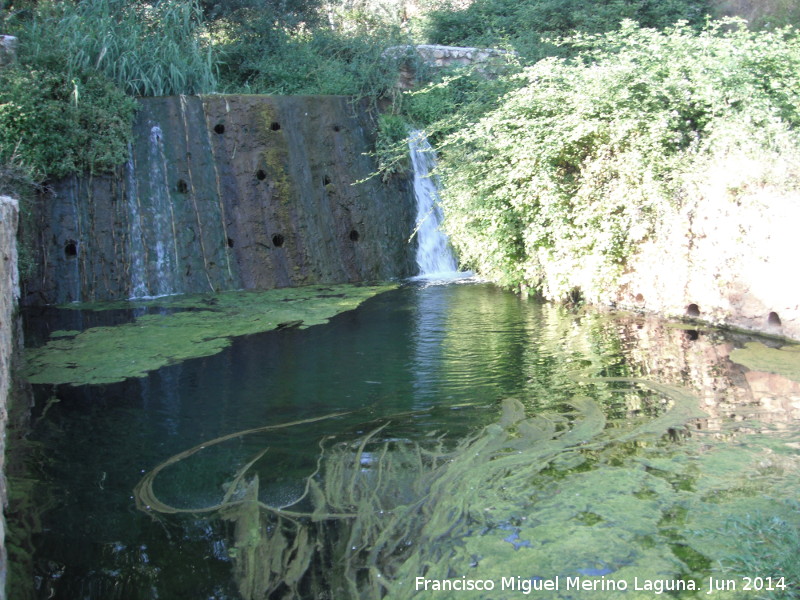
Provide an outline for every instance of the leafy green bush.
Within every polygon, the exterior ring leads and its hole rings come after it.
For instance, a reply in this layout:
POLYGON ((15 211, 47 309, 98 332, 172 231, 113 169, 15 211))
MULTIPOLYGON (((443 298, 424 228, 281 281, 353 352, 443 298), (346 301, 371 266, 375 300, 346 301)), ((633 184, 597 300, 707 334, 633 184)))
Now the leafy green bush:
POLYGON ((23 166, 35 181, 61 177, 73 173, 96 173, 109 170, 125 161, 135 103, 130 96, 210 92, 216 87, 216 69, 209 45, 202 42, 203 22, 196 0, 167 0, 153 5, 125 0, 88 0, 81 2, 42 2, 6 17, 5 28, 20 38, 19 59, 17 64, 0 72, 0 160, 23 166))
POLYGON ((47 70, 28 70, 21 66, 0 71, 0 158, 5 164, 14 162, 26 166, 34 180, 59 177, 76 172, 102 172, 124 162, 127 157, 127 144, 130 138, 130 126, 136 103, 100 74, 93 74, 69 79, 66 75, 47 70))
POLYGON ((268 17, 249 13, 218 31, 219 49, 223 57, 221 72, 222 86, 225 91, 236 92, 278 94, 319 94, 352 95, 376 98, 392 94, 398 77, 397 61, 383 55, 384 50, 398 41, 398 33, 390 29, 375 33, 350 34, 324 27, 309 31, 302 27, 290 29, 276 23, 268 17))
POLYGON ((376 144, 376 149, 379 171, 384 182, 388 180, 395 175, 408 172, 410 165, 408 146, 408 126, 402 116, 388 114, 381 114, 378 119, 378 134, 376 144))
POLYGON ((795 32, 751 33, 739 22, 712 23, 700 33, 680 24, 661 33, 626 22, 620 30, 602 35, 582 35, 566 41, 581 52, 576 60, 545 59, 518 76, 523 87, 506 95, 499 108, 472 126, 449 136, 443 156, 444 204, 448 233, 467 265, 507 286, 535 288, 549 298, 563 298, 579 287, 590 299, 612 286, 641 241, 649 238, 661 216, 681 204, 685 179, 696 176, 713 157, 741 149, 768 162, 773 152, 799 153, 797 127, 800 117, 800 40, 795 32))
POLYGON ((734 16, 746 19, 752 29, 773 29, 789 25, 800 26, 800 5, 794 0, 712 0, 714 12, 720 16, 734 16))
POLYGON ((447 5, 426 15, 425 34, 431 42, 450 45, 487 46, 509 45, 532 61, 554 53, 552 45, 542 42, 542 38, 570 35, 574 32, 600 33, 615 29, 623 19, 635 20, 645 27, 664 28, 682 19, 699 26, 710 9, 708 0, 643 0, 597 0, 593 2, 581 0, 477 0, 461 11, 447 5))
POLYGON ((512 76, 522 68, 516 63, 514 55, 496 59, 488 65, 479 64, 440 70, 431 77, 431 82, 405 94, 401 105, 403 113, 417 126, 425 129, 429 138, 439 141, 447 134, 468 126, 475 122, 488 112, 498 107, 502 97, 511 90, 519 88, 521 84, 512 76))

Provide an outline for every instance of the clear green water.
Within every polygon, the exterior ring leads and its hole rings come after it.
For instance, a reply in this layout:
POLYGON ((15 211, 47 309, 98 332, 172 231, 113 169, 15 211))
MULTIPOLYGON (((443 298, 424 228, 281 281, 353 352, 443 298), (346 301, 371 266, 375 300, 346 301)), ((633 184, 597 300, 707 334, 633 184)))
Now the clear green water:
MULTIPOLYGON (((475 495, 470 510, 488 515, 465 525, 454 539, 438 539, 450 563, 447 572, 394 569, 390 597, 412 597, 411 582, 415 576, 490 579, 498 586, 493 592, 419 592, 420 598, 503 598, 520 596, 520 590, 499 590, 503 576, 536 582, 561 577, 561 590, 537 594, 553 598, 653 598, 654 591, 566 591, 566 577, 654 580, 662 577, 704 583, 709 575, 736 579, 736 592, 674 592, 673 598, 798 598, 795 559, 800 543, 797 511, 800 384, 778 373, 751 371, 728 360, 729 353, 756 338, 672 327, 658 320, 541 305, 487 285, 462 283, 445 286, 410 285, 378 296, 322 325, 239 337, 221 353, 163 368, 146 377, 103 386, 37 386, 28 439, 15 445, 27 456, 12 467, 12 539, 15 562, 9 598, 119 599, 160 598, 241 598, 232 574, 232 524, 213 517, 172 516, 157 520, 135 508, 133 488, 145 473, 169 457, 208 440, 250 428, 342 412, 349 414, 307 425, 238 438, 203 451, 165 470, 154 485, 161 499, 178 508, 203 508, 221 500, 223 484, 258 451, 270 449, 251 471, 259 475, 261 500, 271 505, 287 504, 302 493, 303 479, 315 469, 321 438, 353 442, 388 421, 380 439, 427 443, 435 431, 452 443, 501 419, 501 405, 506 398, 518 398, 528 415, 553 423, 556 439, 578 428, 574 397, 579 394, 601 409, 604 424, 583 447, 553 453, 527 475, 519 462, 508 476, 525 484, 506 494, 502 478, 492 475, 497 488, 475 495), (706 416, 670 430, 632 435, 672 408, 674 398, 644 386, 599 378, 640 378, 689 390, 706 416), (745 593, 743 577, 786 577, 787 588, 745 593)), ((53 329, 80 329, 76 316, 48 315, 51 320, 72 319, 72 324, 58 323, 53 329)), ((109 319, 124 323, 124 315, 115 312, 109 319)), ((509 426, 510 440, 522 434, 509 426)))

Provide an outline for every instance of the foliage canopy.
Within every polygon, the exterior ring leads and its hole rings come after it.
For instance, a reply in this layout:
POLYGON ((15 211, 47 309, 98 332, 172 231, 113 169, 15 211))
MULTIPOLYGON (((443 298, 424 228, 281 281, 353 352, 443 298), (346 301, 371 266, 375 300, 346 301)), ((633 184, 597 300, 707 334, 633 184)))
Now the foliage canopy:
POLYGON ((448 4, 427 14, 425 33, 431 42, 451 45, 494 46, 500 43, 511 46, 532 61, 557 51, 553 45, 542 41, 570 35, 577 31, 588 33, 601 33, 616 29, 623 19, 635 20, 645 27, 662 28, 674 24, 676 20, 683 19, 695 25, 701 25, 705 16, 711 12, 708 0, 695 1, 691 0, 598 0, 592 3, 581 0, 476 0, 463 10, 456 10, 448 4))
POLYGON ((563 298, 576 288, 591 296, 619 275, 639 242, 651 235, 660 216, 681 205, 687 180, 713 158, 732 152, 797 154, 800 86, 795 75, 800 67, 800 40, 793 30, 754 34, 738 22, 714 22, 698 33, 681 23, 662 32, 641 28, 628 20, 619 30, 603 34, 577 35, 565 41, 580 51, 576 59, 548 58, 517 75, 521 87, 503 97, 498 108, 474 124, 452 134, 445 142, 444 203, 449 233, 467 265, 509 286, 534 288, 550 298, 563 298))

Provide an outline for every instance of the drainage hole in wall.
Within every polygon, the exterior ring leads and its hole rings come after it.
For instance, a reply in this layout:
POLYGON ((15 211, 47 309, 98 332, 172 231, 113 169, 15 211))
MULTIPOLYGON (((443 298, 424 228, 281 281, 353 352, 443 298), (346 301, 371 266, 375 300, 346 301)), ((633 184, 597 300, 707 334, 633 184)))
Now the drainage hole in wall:
POLYGON ((767 321, 768 325, 773 326, 781 326, 782 324, 781 320, 775 311, 769 313, 767 321))
POLYGON ((177 183, 177 190, 179 193, 184 194, 188 192, 188 185, 186 181, 182 179, 180 179, 177 183))
POLYGON ((350 231, 349 235, 349 239, 354 242, 359 240, 360 236, 359 232, 354 229, 350 231))
POLYGON ((256 178, 260 181, 262 181, 266 179, 266 173, 263 169, 259 169, 256 173, 256 178))
POLYGON ((341 131, 341 127, 338 125, 334 125, 332 128, 334 132, 339 132, 341 131))
POLYGON ((270 126, 270 129, 273 131, 277 131, 281 129, 281 127, 280 123, 276 122, 272 122, 270 126))
POLYGON ((234 241, 232 238, 228 237, 227 240, 227 244, 228 248, 233 248, 234 246, 234 241))
POLYGON ((329 176, 325 175, 323 179, 323 185, 326 186, 330 184, 331 184, 331 180, 329 176))
POLYGON ((686 315, 690 317, 699 317, 700 313, 699 308, 697 304, 692 303, 687 306, 686 311, 686 315))
POLYGON ((272 238, 273 245, 276 247, 281 247, 284 243, 284 239, 283 235, 279 234, 275 234, 272 238))
POLYGON ((219 134, 223 134, 225 132, 225 128, 224 124, 220 123, 219 123, 215 125, 213 129, 215 133, 219 134))
POLYGON ((67 240, 64 246, 64 253, 67 258, 72 258, 77 256, 77 242, 73 240, 67 240))

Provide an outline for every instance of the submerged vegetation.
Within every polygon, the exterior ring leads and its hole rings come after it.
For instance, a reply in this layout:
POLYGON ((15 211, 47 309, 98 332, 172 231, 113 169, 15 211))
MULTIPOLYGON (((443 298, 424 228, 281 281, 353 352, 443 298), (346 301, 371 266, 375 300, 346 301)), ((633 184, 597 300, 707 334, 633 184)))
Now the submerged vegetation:
POLYGON ((770 348, 759 342, 748 342, 744 348, 734 350, 730 357, 733 362, 747 366, 750 370, 779 374, 792 380, 800 382, 800 345, 789 345, 778 348, 770 348))
MULTIPOLYGON (((228 546, 239 591, 245 600, 263 600, 276 597, 310 597, 326 589, 336 597, 401 599, 419 597, 419 579, 490 581, 496 586, 491 598, 514 598, 538 580, 562 580, 552 598, 573 598, 565 578, 596 580, 601 577, 628 585, 628 591, 605 591, 610 598, 650 598, 653 592, 635 591, 635 581, 682 581, 682 590, 700 590, 708 576, 749 576, 757 571, 763 577, 783 578, 778 595, 765 594, 761 597, 794 598, 786 561, 796 547, 790 540, 800 520, 790 489, 759 488, 758 452, 728 452, 724 443, 664 445, 661 435, 680 430, 689 419, 700 416, 696 397, 680 389, 636 379, 578 379, 585 385, 641 385, 669 400, 672 406, 654 419, 640 418, 608 429, 602 406, 586 395, 567 401, 570 412, 543 412, 531 417, 520 400, 504 400, 498 421, 459 441, 436 435, 425 443, 394 438, 389 421, 357 439, 322 439, 316 468, 305 478, 304 491, 288 504, 272 505, 261 499, 256 465, 270 452, 264 449, 242 465, 209 506, 174 506, 159 499, 157 478, 183 461, 201 461, 206 449, 246 436, 302 425, 308 421, 252 429, 210 440, 167 459, 144 476, 134 491, 139 509, 159 518, 173 520, 183 514, 203 514, 233 522, 228 546), (785 546, 778 557, 757 542, 781 525, 787 530, 769 542, 785 546), (717 522, 707 517, 712 510, 725 517, 717 522), (500 585, 504 578, 515 581, 514 586, 500 585), (715 539, 724 532, 726 539, 722 546, 715 539), (762 514, 780 514, 768 521, 762 514)), ((775 457, 790 479, 797 470, 797 460, 783 451, 775 457)), ((673 595, 680 598, 699 597, 690 592, 673 595)))
MULTIPOLYGON (((746 14, 744 2, 613 0, 482 0, 399 5, 386 1, 286 1, 265 9, 256 1, 168 0, 153 3, 112 0, 19 2, 4 4, 2 31, 21 38, 18 60, 0 69, 0 190, 11 193, 72 173, 108 171, 126 160, 136 95, 203 93, 347 94, 370 99, 380 111, 377 151, 385 179, 406 170, 406 126, 426 128, 441 157, 446 227, 466 266, 509 288, 534 291, 550 298, 601 297, 625 270, 641 243, 658 236, 663 219, 702 200, 695 192, 711 167, 740 156, 757 165, 787 164, 780 177, 760 168, 738 180, 743 187, 800 190, 800 36, 790 27, 799 17, 793 7, 776 0, 773 14, 757 9, 752 28, 737 20, 707 20, 707 15, 746 14), (487 66, 425 70, 414 55, 386 56, 385 47, 418 43, 503 47, 510 52, 487 66), (402 93, 395 84, 401 63, 415 72, 418 87, 402 93)), ((529 582, 560 576, 677 578, 698 583, 706 576, 796 577, 800 513, 796 504, 798 460, 791 446, 775 443, 768 456, 755 446, 729 448, 726 441, 681 439, 682 425, 697 415, 697 399, 678 389, 641 381, 616 381, 646 387, 673 404, 652 421, 637 417, 610 425, 601 405, 589 396, 574 397, 564 408, 531 414, 518 400, 505 400, 499 421, 461 440, 433 436, 425 443, 392 437, 384 422, 344 440, 322 439, 317 469, 306 478, 304 497, 289 506, 264 503, 253 468, 267 451, 240 467, 212 509, 233 526, 229 550, 243 598, 293 597, 323 588, 346 598, 411 598, 416 577, 494 579, 517 573, 529 582), (781 489, 764 475, 781 471, 781 489)), ((32 384, 104 384, 142 376, 171 362, 218 353, 233 336, 321 322, 386 288, 336 286, 158 300, 142 307, 153 310, 125 325, 56 332, 44 346, 28 351, 26 376, 32 384)), ((140 509, 169 515, 207 511, 208 506, 178 509, 159 499, 155 475, 213 445, 246 435, 247 430, 188 450, 153 470, 135 490, 140 509)), ((751 345, 730 355, 736 362, 797 377, 799 352, 751 345)), ((746 597, 799 598, 795 587, 746 597)), ((741 202, 741 194, 722 183, 728 201, 741 202)), ((577 381, 580 386, 599 386, 597 379, 577 381)))

